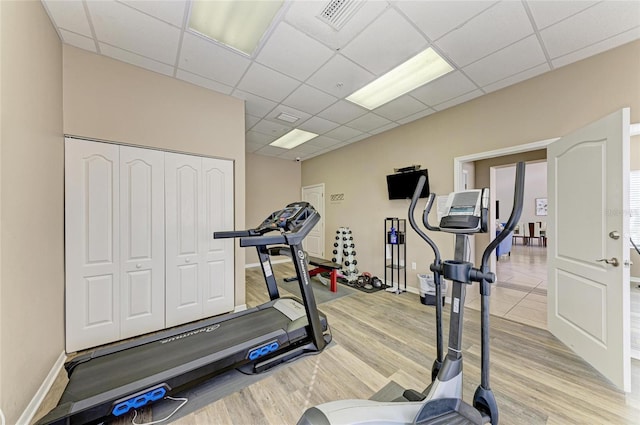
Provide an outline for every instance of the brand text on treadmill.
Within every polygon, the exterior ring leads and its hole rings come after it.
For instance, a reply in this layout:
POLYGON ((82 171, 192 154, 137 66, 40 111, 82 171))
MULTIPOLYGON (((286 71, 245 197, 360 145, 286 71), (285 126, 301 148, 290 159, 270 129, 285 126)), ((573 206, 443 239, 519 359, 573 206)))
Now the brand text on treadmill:
POLYGON ((200 329, 194 331, 188 332, 169 338, 160 341, 162 345, 163 344, 177 340, 178 340, 191 336, 204 332, 208 333, 214 331, 220 327, 220 326, 221 325, 217 324, 216 325, 210 326, 200 329))

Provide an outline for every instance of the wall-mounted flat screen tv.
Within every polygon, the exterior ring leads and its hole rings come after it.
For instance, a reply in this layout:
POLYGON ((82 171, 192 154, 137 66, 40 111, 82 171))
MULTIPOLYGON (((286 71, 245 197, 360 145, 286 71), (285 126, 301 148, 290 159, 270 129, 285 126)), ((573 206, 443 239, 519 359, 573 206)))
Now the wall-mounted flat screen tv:
POLYGON ((417 185, 419 177, 423 175, 428 178, 420 195, 420 198, 426 198, 430 194, 428 175, 427 169, 421 170, 398 173, 386 176, 387 182, 388 194, 389 200, 400 199, 411 199, 417 185))

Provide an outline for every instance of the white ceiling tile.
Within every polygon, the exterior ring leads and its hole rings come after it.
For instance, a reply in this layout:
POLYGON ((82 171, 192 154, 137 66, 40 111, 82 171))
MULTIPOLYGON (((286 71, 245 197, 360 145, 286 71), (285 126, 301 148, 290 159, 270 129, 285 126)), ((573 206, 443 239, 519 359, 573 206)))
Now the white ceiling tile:
POLYGON ((248 130, 260 121, 260 118, 247 114, 245 114, 245 129, 248 130))
POLYGON ((420 87, 411 92, 410 95, 427 105, 435 105, 456 97, 478 88, 476 85, 459 71, 454 71, 438 79, 420 87))
POLYGON ((534 34, 525 39, 513 44, 471 64, 463 69, 468 77, 481 87, 498 81, 546 62, 546 58, 538 40, 534 34))
POLYGON ((338 127, 340 124, 321 118, 317 116, 314 116, 299 126, 297 127, 303 130, 312 132, 318 134, 323 134, 333 129, 338 127))
POLYGON ((391 123, 368 132, 368 133, 373 135, 382 133, 398 126, 399 124, 392 122, 391 123))
POLYGON ((376 129, 389 124, 390 120, 370 112, 346 124, 349 127, 359 130, 363 132, 369 132, 376 129))
POLYGON ((258 133, 253 131, 247 131, 246 134, 246 141, 253 144, 263 146, 267 145, 277 139, 276 137, 267 135, 262 133, 258 133))
POLYGON ((346 126, 341 126, 325 134, 325 136, 331 138, 343 141, 351 139, 358 136, 362 134, 362 131, 357 130, 346 126))
POLYGON ((325 149, 329 147, 334 146, 339 143, 340 143, 340 140, 335 139, 324 136, 319 136, 309 141, 308 143, 318 147, 322 149, 325 149))
POLYGON ((173 67, 133 53, 111 46, 107 45, 103 43, 99 43, 99 47, 102 54, 109 57, 149 70, 169 76, 173 76, 173 67))
POLYGON ((89 51, 96 52, 96 45, 93 38, 86 37, 63 29, 59 29, 60 34, 64 43, 89 51))
POLYGON ((254 116, 262 118, 268 114, 271 110, 277 106, 277 103, 246 92, 241 91, 237 89, 233 91, 232 96, 245 101, 245 112, 254 116))
POLYGON ((377 114, 391 120, 395 121, 423 110, 427 108, 427 106, 409 95, 405 95, 381 106, 373 111, 377 114))
POLYGON ((277 157, 281 155, 286 154, 289 150, 267 145, 263 147, 257 151, 255 152, 261 155, 272 156, 277 157))
POLYGON ((292 107, 312 114, 316 114, 337 101, 338 99, 313 87, 303 84, 287 97, 282 103, 292 107))
POLYGON ((337 31, 319 19, 318 17, 326 5, 326 1, 292 1, 290 7, 285 16, 285 20, 292 25, 308 34, 334 50, 342 48, 388 7, 387 3, 383 1, 369 1, 365 3, 345 25, 340 31, 337 31))
POLYGON ((522 3, 514 1, 505 1, 497 4, 478 15, 460 27, 444 36, 435 43, 445 54, 459 66, 465 66, 483 57, 533 33, 533 29, 522 3))
POLYGON ((183 70, 178 69, 176 75, 177 78, 208 89, 221 93, 229 95, 233 90, 233 88, 229 86, 200 76, 183 70))
POLYGON ((317 115, 322 118, 342 124, 351 121, 356 118, 363 115, 368 112, 368 111, 348 101, 341 100, 332 105, 317 115))
POLYGON ((543 29, 571 16, 597 3, 596 1, 588 1, 584 0, 576 1, 560 1, 554 0, 550 1, 544 0, 528 0, 527 3, 538 29, 543 29))
POLYGON ((517 83, 534 77, 550 70, 550 67, 546 62, 544 63, 516 74, 495 82, 496 83, 489 84, 481 88, 487 93, 492 92, 500 89, 517 83))
POLYGON ((347 141, 350 145, 350 143, 354 143, 361 140, 362 140, 372 136, 371 135, 367 133, 363 133, 348 140, 347 141))
POLYGON ((186 8, 186 1, 182 0, 161 1, 145 0, 119 0, 124 3, 148 14, 178 27, 182 27, 186 8))
POLYGON ((245 143, 245 152, 251 153, 255 153, 255 152, 265 146, 264 145, 252 143, 248 141, 245 143))
POLYGON ((274 122, 280 122, 285 125, 296 127, 311 117, 311 115, 305 112, 280 104, 265 117, 274 122), (288 115, 293 116, 299 119, 292 123, 280 120, 277 118, 282 112, 288 115))
POLYGON ((298 81, 292 78, 254 62, 249 68, 241 80, 238 84, 238 88, 273 101, 280 102, 290 94, 296 88, 301 84, 298 81))
POLYGON ((253 132, 261 133, 276 138, 280 137, 292 130, 292 126, 287 126, 282 124, 263 119, 255 125, 253 126, 252 131, 253 132))
POLYGON ((591 56, 619 46, 635 40, 640 39, 640 27, 637 27, 602 41, 593 44, 582 49, 577 50, 552 60, 553 67, 560 67, 576 61, 584 59, 591 56))
POLYGON ((540 34, 550 56, 553 59, 585 47, 605 39, 625 32, 640 25, 640 1, 605 1, 585 10, 541 31, 540 34))
POLYGON ((82 2, 78 1, 69 1, 49 0, 43 2, 51 17, 54 21, 56 26, 80 34, 90 37, 93 37, 88 19, 82 2))
POLYGON ((336 55, 307 80, 307 84, 311 85, 335 96, 339 98, 343 98, 351 94, 373 80, 375 76, 369 72, 360 67, 341 55, 336 55))
POLYGON ((174 64, 177 56, 180 33, 179 29, 157 19, 141 13, 123 4, 112 1, 91 1, 86 3, 90 12, 92 21, 98 41, 168 64, 174 64))
POLYGON ((406 124, 410 122, 414 121, 432 114, 436 112, 434 109, 429 108, 427 109, 417 113, 398 120, 397 121, 402 124, 406 124))
POLYGON ((384 13, 350 42, 346 47, 341 50, 342 54, 376 75, 381 75, 397 66, 425 49, 429 45, 424 37, 402 16, 394 9, 387 9, 384 13), (394 30, 389 31, 390 27, 394 30))
POLYGON ((408 18, 413 21, 416 25, 431 41, 435 41, 450 31, 454 29, 492 5, 496 1, 400 1, 396 3, 396 7, 403 11, 408 18))
POLYGON ((484 93, 480 90, 475 90, 475 91, 468 93, 437 105, 432 108, 437 111, 441 111, 448 108, 464 103, 482 95, 484 93))
POLYGON ((211 79, 230 86, 235 86, 251 63, 249 59, 239 54, 233 52, 201 37, 190 33, 185 33, 183 40, 179 63, 180 68, 203 77, 211 79))
POLYGON ((281 22, 268 39, 256 59, 256 61, 299 80, 304 81, 334 54, 332 50, 300 31, 285 22, 281 22))

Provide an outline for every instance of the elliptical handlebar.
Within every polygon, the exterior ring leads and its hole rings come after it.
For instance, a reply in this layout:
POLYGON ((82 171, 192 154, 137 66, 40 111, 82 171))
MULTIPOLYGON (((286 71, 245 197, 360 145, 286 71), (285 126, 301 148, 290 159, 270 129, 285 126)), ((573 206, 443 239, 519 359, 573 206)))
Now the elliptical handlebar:
POLYGON ((440 231, 441 229, 437 226, 432 226, 429 224, 428 217, 436 198, 436 194, 432 192, 429 196, 427 203, 423 212, 423 223, 428 230, 433 231, 440 231))
POLYGON ((484 272, 488 270, 488 263, 490 255, 503 240, 510 235, 515 228, 520 218, 523 207, 524 189, 525 167, 525 162, 519 162, 516 166, 516 172, 514 198, 514 202, 511 214, 504 228, 486 248, 482 256, 481 269, 484 272))
MULTIPOLYGON (((408 216, 409 222, 411 226, 421 238, 427 242, 434 252, 436 265, 440 263, 440 255, 439 250, 435 243, 420 229, 415 221, 414 214, 417 203, 420 195, 426 182, 426 176, 420 176, 412 197, 408 216)), ((427 224, 428 220, 427 217, 433 203, 433 199, 435 199, 435 194, 429 194, 429 200, 425 208, 425 212, 423 214, 423 221, 429 230, 436 230, 427 224)))

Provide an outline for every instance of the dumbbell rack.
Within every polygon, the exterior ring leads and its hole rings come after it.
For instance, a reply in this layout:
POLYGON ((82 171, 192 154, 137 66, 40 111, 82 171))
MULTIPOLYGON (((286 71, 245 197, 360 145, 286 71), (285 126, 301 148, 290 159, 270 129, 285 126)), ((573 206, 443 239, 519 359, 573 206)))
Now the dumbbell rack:
POLYGON ((347 227, 340 227, 336 232, 332 262, 342 265, 341 272, 344 277, 350 284, 356 281, 358 276, 357 261, 355 258, 356 254, 352 231, 347 227))
POLYGON ((385 271, 384 282, 387 287, 387 291, 398 294, 406 292, 406 243, 405 239, 406 235, 406 220, 395 217, 387 217, 384 222, 384 245, 385 271), (395 229, 395 240, 392 236, 392 229, 395 229))

